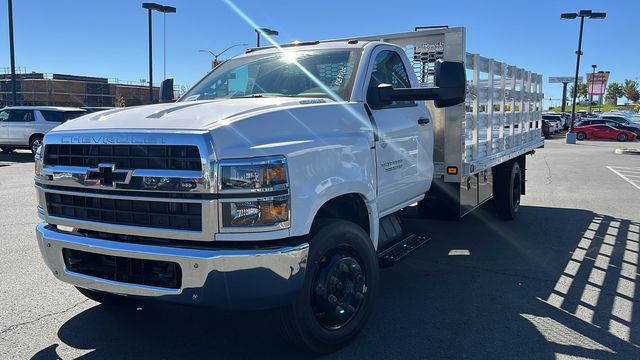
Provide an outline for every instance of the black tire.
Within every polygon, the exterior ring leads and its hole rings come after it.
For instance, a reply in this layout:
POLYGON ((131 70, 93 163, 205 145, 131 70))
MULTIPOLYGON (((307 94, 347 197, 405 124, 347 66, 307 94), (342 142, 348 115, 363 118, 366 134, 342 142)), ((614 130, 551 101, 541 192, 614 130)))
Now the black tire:
POLYGON ((622 142, 626 142, 628 140, 628 136, 624 133, 621 133, 617 135, 617 141, 622 142))
POLYGON ((42 145, 43 137, 42 135, 34 135, 30 140, 29 145, 32 153, 35 155, 37 151, 38 147, 42 145))
POLYGON ((118 307, 133 307, 138 305, 137 302, 131 299, 124 296, 118 295, 77 287, 75 288, 86 297, 90 299, 100 303, 104 305, 118 307))
POLYGON ((493 192, 494 202, 498 216, 504 220, 512 220, 516 218, 520 206, 522 173, 518 161, 511 161, 494 168, 494 183, 493 192))
POLYGON ((8 153, 12 153, 16 150, 13 148, 1 147, 3 148, 0 148, 2 151, 3 152, 8 153))
POLYGON ((296 297, 291 305, 280 310, 280 315, 285 334, 295 343, 319 353, 330 353, 345 345, 357 335, 372 312, 378 286, 378 259, 369 237, 363 229, 354 223, 342 220, 329 220, 315 229, 312 236, 306 270, 304 286, 300 294, 296 297))
POLYGON ((576 136, 577 140, 585 140, 587 138, 586 133, 582 132, 578 132, 576 136))

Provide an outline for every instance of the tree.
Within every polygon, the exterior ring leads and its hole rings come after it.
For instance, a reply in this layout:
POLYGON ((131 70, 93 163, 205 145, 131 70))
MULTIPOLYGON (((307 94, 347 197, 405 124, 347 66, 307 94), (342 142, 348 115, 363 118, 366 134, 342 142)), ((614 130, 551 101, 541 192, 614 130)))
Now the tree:
POLYGON ((115 107, 124 107, 126 106, 125 102, 125 98, 121 95, 117 95, 115 98, 114 102, 115 107))
MULTIPOLYGON (((577 98, 587 99, 588 95, 588 87, 586 83, 584 83, 580 82, 579 84, 578 82, 578 87, 577 98)), ((573 87, 573 84, 570 88, 570 94, 571 100, 573 97, 574 85, 573 87)))
POLYGON ((609 104, 616 105, 617 103, 618 98, 619 98, 625 95, 624 94, 623 88, 621 84, 615 82, 611 82, 607 87, 606 98, 606 102, 609 104))
POLYGON ((638 100, 639 93, 638 86, 638 82, 633 80, 625 79, 623 87, 624 97, 627 98, 628 102, 634 102, 638 100))

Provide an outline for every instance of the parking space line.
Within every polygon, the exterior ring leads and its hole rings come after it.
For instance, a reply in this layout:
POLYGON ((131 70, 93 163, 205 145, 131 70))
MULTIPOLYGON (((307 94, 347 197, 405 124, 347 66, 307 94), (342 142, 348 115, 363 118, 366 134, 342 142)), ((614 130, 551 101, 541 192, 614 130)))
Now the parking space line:
POLYGON ((640 179, 631 179, 627 176, 631 176, 635 177, 635 175, 627 174, 623 174, 623 172, 629 171, 624 169, 631 169, 636 171, 640 171, 640 168, 620 167, 615 167, 607 166, 607 168, 635 187, 640 190, 640 179))

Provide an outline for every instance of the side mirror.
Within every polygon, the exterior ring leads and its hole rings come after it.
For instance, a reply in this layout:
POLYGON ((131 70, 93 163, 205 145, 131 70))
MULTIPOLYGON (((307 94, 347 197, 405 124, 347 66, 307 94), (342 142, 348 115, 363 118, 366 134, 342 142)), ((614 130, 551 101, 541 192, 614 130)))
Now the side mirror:
POLYGON ((160 87, 160 103, 172 102, 175 100, 174 95, 174 78, 168 78, 164 80, 163 80, 160 87))
POLYGON ((464 64, 460 62, 437 61, 435 68, 435 85, 439 90, 439 95, 438 99, 435 99, 435 106, 439 108, 452 106, 465 102, 466 80, 466 74, 464 64))
POLYGON ((429 88, 404 88, 394 89, 390 84, 380 84, 377 89, 368 100, 375 109, 389 105, 393 101, 407 101, 434 100, 435 106, 439 108, 452 106, 465 102, 466 80, 466 74, 463 62, 448 62, 437 60, 435 70, 435 87, 429 88))

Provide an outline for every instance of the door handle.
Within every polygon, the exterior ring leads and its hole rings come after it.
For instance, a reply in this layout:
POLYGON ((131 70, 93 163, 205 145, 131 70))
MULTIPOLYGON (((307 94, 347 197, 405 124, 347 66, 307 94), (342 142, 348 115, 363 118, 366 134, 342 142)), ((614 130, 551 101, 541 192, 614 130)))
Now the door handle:
POLYGON ((419 118, 417 121, 419 125, 425 125, 430 123, 430 119, 428 118, 419 118))

